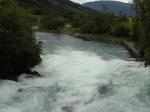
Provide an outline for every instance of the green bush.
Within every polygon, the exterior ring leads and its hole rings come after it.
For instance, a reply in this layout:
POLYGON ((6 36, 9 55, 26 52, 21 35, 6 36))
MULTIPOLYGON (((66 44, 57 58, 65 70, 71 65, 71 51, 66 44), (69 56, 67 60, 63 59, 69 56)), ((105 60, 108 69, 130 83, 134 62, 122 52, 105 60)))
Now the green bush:
POLYGON ((106 13, 102 13, 95 19, 97 26, 98 30, 98 34, 103 34, 112 32, 111 31, 111 27, 114 21, 113 19, 113 15, 106 13))
POLYGON ((86 24, 86 23, 90 18, 89 17, 84 15, 78 15, 80 14, 76 15, 78 14, 74 14, 73 17, 72 23, 71 21, 73 27, 80 27, 85 24, 86 24))
POLYGON ((25 72, 30 70, 30 68, 31 68, 38 64, 41 60, 40 56, 41 50, 41 46, 39 42, 38 43, 32 31, 29 17, 31 16, 25 12, 25 10, 19 7, 15 4, 9 0, 1 0, 0 3, 0 74, 12 74, 25 72))
POLYGON ((119 24, 113 32, 114 37, 115 36, 124 37, 128 37, 130 34, 130 29, 126 26, 122 24, 120 24, 120 26, 119 24))
POLYGON ((110 34, 112 25, 114 21, 113 19, 113 15, 106 13, 102 13, 97 16, 98 17, 93 18, 89 18, 85 20, 84 21, 83 25, 82 25, 81 29, 83 33, 96 34, 110 34))
POLYGON ((150 64, 150 48, 147 48, 145 51, 145 60, 148 61, 146 62, 150 64))
POLYGON ((54 29, 59 29, 63 27, 64 27, 65 23, 65 21, 63 17, 59 16, 49 15, 47 15, 43 17, 42 22, 42 26, 47 29, 53 30, 54 29))
POLYGON ((96 34, 98 31, 96 23, 94 20, 88 20, 88 21, 84 23, 81 27, 81 31, 82 33, 91 34, 96 34))

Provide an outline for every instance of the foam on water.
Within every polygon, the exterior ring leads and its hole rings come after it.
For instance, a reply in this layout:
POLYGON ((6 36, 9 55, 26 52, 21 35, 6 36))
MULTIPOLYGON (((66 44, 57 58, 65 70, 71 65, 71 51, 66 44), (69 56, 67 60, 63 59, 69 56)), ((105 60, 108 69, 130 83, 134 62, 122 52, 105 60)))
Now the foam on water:
POLYGON ((44 76, 41 78, 33 78, 35 79, 26 78, 24 77, 28 74, 24 74, 19 78, 19 82, 7 81, 0 81, 0 112, 149 112, 150 108, 150 68, 144 68, 143 63, 129 61, 128 54, 122 46, 110 45, 102 43, 90 42, 85 42, 79 39, 74 38, 66 35, 60 35, 44 33, 37 33, 37 36, 43 43, 44 52, 42 56, 43 62, 34 69, 44 76))

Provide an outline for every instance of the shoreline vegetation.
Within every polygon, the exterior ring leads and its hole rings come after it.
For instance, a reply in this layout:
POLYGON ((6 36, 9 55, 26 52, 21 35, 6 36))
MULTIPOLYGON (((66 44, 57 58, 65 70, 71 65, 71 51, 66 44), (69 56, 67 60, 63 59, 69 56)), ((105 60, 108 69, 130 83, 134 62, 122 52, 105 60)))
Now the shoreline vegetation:
POLYGON ((30 26, 31 26, 31 15, 24 9, 20 7, 10 0, 1 0, 0 3, 0 50, 0 79, 7 79, 14 80, 16 81, 18 76, 23 73, 30 74, 37 76, 40 76, 40 74, 35 71, 32 71, 32 68, 37 65, 42 61, 40 56, 42 52, 41 46, 41 42, 37 41, 34 34, 30 26))

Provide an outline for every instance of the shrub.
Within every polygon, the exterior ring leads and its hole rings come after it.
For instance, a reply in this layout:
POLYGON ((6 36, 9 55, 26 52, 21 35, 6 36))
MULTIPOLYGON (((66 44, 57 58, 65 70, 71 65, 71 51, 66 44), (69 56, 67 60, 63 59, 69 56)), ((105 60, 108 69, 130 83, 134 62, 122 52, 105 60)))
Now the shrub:
POLYGON ((98 34, 103 34, 112 32, 111 31, 111 27, 113 23, 114 19, 113 21, 113 16, 110 14, 106 13, 102 13, 96 18, 95 22, 96 21, 97 26, 98 30, 98 34))
POLYGON ((97 26, 94 20, 88 20, 88 21, 84 23, 81 27, 81 29, 82 33, 92 34, 96 34, 98 31, 97 26))
POLYGON ((41 47, 39 41, 38 43, 31 29, 30 20, 31 19, 27 18, 31 16, 25 12, 25 10, 19 7, 14 3, 9 0, 1 0, 0 3, 0 11, 1 9, 0 16, 0 74, 17 74, 28 71, 33 67, 38 64, 41 60, 40 55, 41 51, 41 47))
POLYGON ((150 48, 147 48, 145 51, 145 62, 146 60, 149 65, 150 63, 150 48))
POLYGON ((130 29, 124 25, 122 24, 121 24, 117 26, 113 33, 113 35, 123 37, 128 37, 130 34, 130 29))
POLYGON ((53 29, 58 29, 64 27, 65 22, 64 18, 60 16, 47 15, 43 17, 42 21, 42 25, 44 28, 52 30, 53 29))

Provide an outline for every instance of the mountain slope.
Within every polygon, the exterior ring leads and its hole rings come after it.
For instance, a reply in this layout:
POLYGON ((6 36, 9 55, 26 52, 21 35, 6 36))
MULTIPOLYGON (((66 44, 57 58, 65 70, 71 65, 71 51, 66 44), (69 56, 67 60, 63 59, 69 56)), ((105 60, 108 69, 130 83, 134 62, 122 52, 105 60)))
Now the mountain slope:
POLYGON ((24 7, 32 11, 37 13, 41 13, 43 14, 51 12, 62 13, 70 12, 75 13, 83 13, 94 14, 97 12, 89 8, 87 8, 83 6, 73 2, 69 0, 12 0, 14 1, 19 4, 19 5, 24 7))
POLYGON ((135 13, 133 9, 131 4, 125 3, 114 1, 97 1, 93 2, 89 2, 82 5, 85 6, 89 8, 94 9, 94 10, 102 12, 102 11, 106 11, 111 12, 118 15, 118 14, 122 13, 120 14, 126 14, 128 16, 133 16, 135 13))

